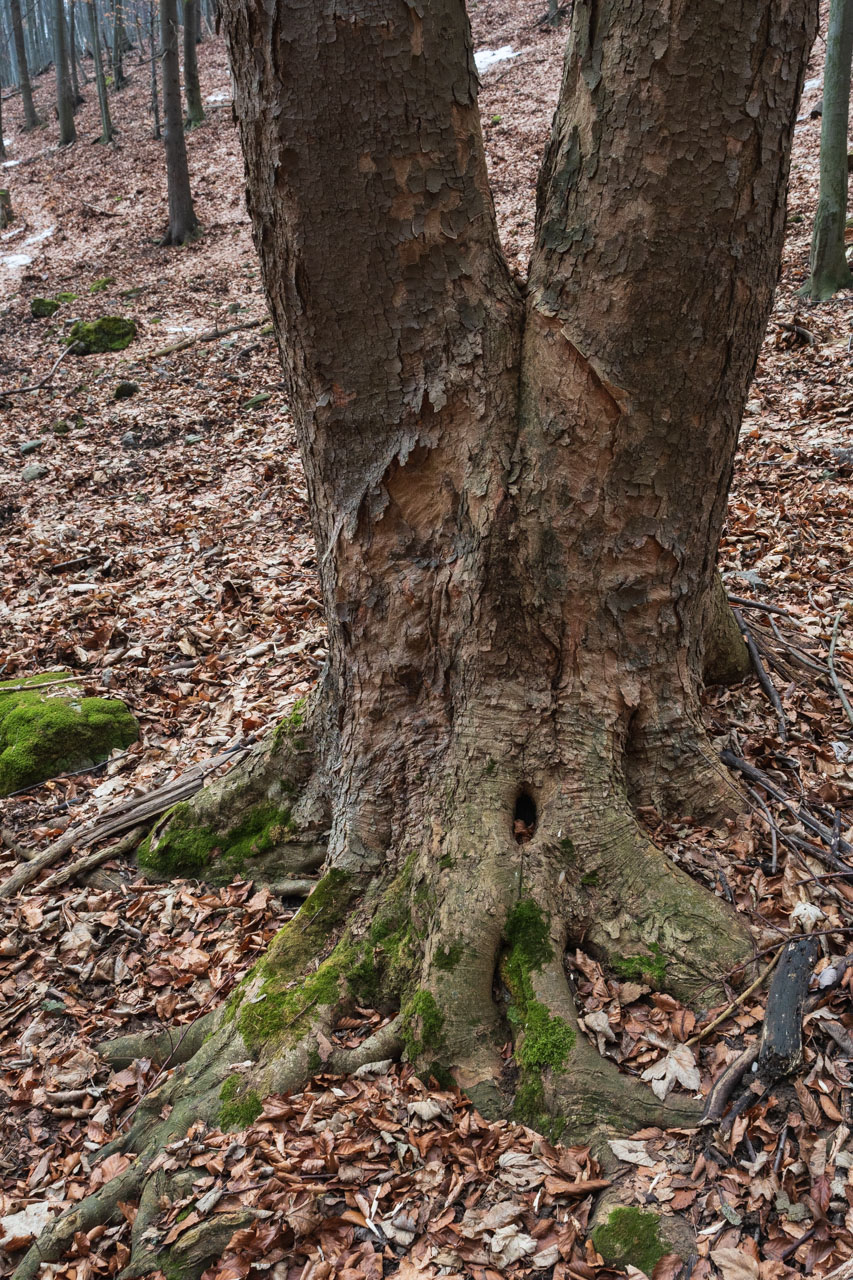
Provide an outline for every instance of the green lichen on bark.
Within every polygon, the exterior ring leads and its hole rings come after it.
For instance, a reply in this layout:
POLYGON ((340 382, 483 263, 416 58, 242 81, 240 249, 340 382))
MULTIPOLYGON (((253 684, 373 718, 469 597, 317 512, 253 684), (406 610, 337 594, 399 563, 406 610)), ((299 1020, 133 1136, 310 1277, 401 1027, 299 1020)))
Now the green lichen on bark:
POLYGON ((91 322, 77 321, 71 326, 66 341, 70 345, 75 343, 75 354, 84 355, 118 351, 125 349, 136 335, 136 325, 133 320, 116 316, 105 316, 91 322))
POLYGON ((261 1099, 255 1091, 246 1089, 242 1078, 236 1074, 231 1076, 223 1083, 220 1093, 220 1107, 218 1119, 220 1130, 225 1131, 247 1129, 262 1112, 263 1106, 261 1099))
POLYGON ((60 773, 101 763, 116 748, 124 749, 138 738, 139 724, 124 704, 118 700, 70 696, 65 689, 60 696, 51 696, 53 689, 40 689, 45 682, 58 679, 56 673, 0 683, 0 796, 41 782, 60 773))
POLYGON ((437 948, 433 961, 436 968, 442 971, 451 972, 458 966, 463 954, 463 948, 460 943, 455 942, 446 947, 441 947, 437 948))
POLYGON ((670 1251, 659 1235, 659 1217, 653 1213, 645 1213, 634 1207, 617 1207, 611 1211, 606 1222, 595 1227, 591 1236, 594 1247, 607 1264, 617 1267, 634 1266, 650 1276, 658 1261, 670 1251))
POLYGON ((294 750, 303 750, 305 745, 301 732, 304 727, 306 715, 304 699, 299 699, 294 704, 290 711, 277 725, 273 733, 273 750, 279 750, 288 742, 293 746, 294 750))
POLYGON ((224 833, 207 826, 196 826, 192 804, 182 803, 171 809, 165 831, 153 844, 147 839, 136 853, 140 867, 158 876, 198 876, 219 884, 227 882, 250 867, 251 861, 285 841, 293 829, 290 809, 269 805, 259 805, 248 811, 237 825, 224 833))
POLYGON ((553 1132, 554 1118, 547 1113, 542 1072, 563 1070, 575 1043, 575 1032, 564 1019, 551 1015, 546 1006, 536 999, 531 974, 540 970, 553 956, 547 919, 531 899, 519 901, 509 915, 504 931, 508 949, 501 962, 501 972, 510 996, 508 1017, 518 1033, 519 1043, 514 1054, 521 1074, 512 1112, 517 1119, 533 1128, 553 1132))

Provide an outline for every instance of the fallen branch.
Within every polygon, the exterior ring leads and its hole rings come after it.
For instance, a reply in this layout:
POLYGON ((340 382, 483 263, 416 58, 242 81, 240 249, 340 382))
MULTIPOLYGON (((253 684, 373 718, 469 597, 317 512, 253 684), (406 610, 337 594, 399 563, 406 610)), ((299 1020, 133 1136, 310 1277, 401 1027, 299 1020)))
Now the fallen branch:
POLYGON ((837 645, 840 625, 843 614, 839 612, 835 619, 828 655, 827 665, 831 681, 849 721, 853 726, 853 708, 842 687, 835 668, 834 657, 837 645))
POLYGON ((780 947, 779 951, 769 964, 759 975, 750 986, 736 996, 724 1010, 710 1023, 685 1042, 689 1046, 698 1043, 726 1020, 738 1006, 759 988, 775 968, 785 947, 780 947))
POLYGON ((89 847, 144 823, 148 819, 156 817, 175 804, 187 799, 201 788, 205 776, 212 772, 237 753, 246 754, 247 748, 241 743, 234 747, 193 767, 178 779, 131 802, 118 806, 104 815, 97 822, 68 831, 35 858, 19 867, 0 885, 0 899, 9 898, 35 879, 44 868, 52 865, 75 846, 89 847))
POLYGON ((113 858, 118 858, 135 849, 145 836, 147 829, 145 823, 135 827, 115 843, 86 854, 76 860, 66 867, 60 869, 52 874, 39 885, 39 892, 43 893, 75 880, 92 869, 113 858))
POLYGON ((796 621, 795 616, 779 606, 772 605, 757 601, 732 595, 728 595, 729 603, 736 606, 744 607, 782 616, 796 621))
MULTIPOLYGON (((750 780, 759 784, 788 810, 800 823, 822 839, 831 849, 835 838, 833 831, 802 808, 798 809, 782 790, 762 771, 728 750, 723 750, 720 757, 725 765, 740 772, 750 780)), ((825 860, 832 859, 831 865, 838 870, 850 872, 853 868, 838 858, 833 858, 831 852, 825 854, 821 850, 821 855, 825 860)), ((840 853, 845 854, 853 853, 853 846, 846 840, 842 838, 837 841, 837 847, 840 853)))
POLYGON ((217 328, 190 336, 178 342, 153 352, 149 358, 160 358, 185 349, 199 342, 209 342, 236 332, 258 327, 266 322, 266 317, 228 326, 222 329, 217 328))
POLYGON ((63 360, 78 347, 79 343, 70 343, 56 361, 47 375, 38 383, 0 390, 0 400, 9 396, 36 391, 47 385, 52 379, 63 360))
POLYGON ((4 685, 0 686, 0 696, 10 693, 26 691, 28 692, 37 691, 53 686, 71 683, 80 683, 86 679, 86 677, 74 676, 69 676, 43 681, 36 684, 31 683, 27 683, 16 685, 4 685))
POLYGON ((787 727, 783 707, 778 693, 764 666, 755 640, 741 613, 736 607, 732 611, 745 638, 751 661, 760 685, 775 711, 777 716, 779 736, 783 742, 787 742, 787 727))

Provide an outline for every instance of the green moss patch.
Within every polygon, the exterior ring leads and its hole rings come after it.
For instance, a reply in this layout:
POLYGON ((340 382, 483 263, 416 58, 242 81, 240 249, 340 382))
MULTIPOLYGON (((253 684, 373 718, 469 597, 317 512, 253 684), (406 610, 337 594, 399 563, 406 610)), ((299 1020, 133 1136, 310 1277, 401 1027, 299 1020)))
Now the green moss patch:
POLYGON ((59 308, 61 304, 59 300, 40 297, 31 299, 30 306, 31 315, 35 318, 47 318, 53 316, 59 308))
POLYGON ((595 1248, 607 1264, 621 1268, 632 1265, 650 1276, 656 1264, 670 1251, 659 1235, 659 1220, 657 1214, 644 1212, 632 1207, 619 1207, 612 1210, 606 1222, 599 1224, 592 1232, 591 1238, 595 1248))
POLYGON ((265 955, 251 973, 263 979, 260 991, 249 1001, 240 990, 235 994, 232 1016, 236 1015, 241 1033, 250 1051, 255 1052, 269 1039, 297 1039, 306 1029, 316 1008, 337 1002, 343 992, 343 981, 352 964, 354 951, 347 938, 342 939, 313 972, 307 972, 334 938, 347 916, 355 891, 352 878, 342 871, 332 870, 318 884, 295 917, 278 932, 265 955))
POLYGON ((71 326, 66 341, 69 345, 73 343, 76 347, 75 354, 84 355, 118 351, 126 349, 136 335, 136 324, 133 320, 115 316, 105 316, 91 322, 77 321, 71 326))
POLYGON ((89 287, 89 293, 94 294, 102 292, 115 283, 114 277, 103 277, 95 280, 89 287))
POLYGON ((275 728, 273 735, 273 750, 280 750, 289 741, 293 746, 295 750, 303 750, 304 743, 300 735, 305 723, 305 699, 299 699, 294 704, 289 714, 284 717, 275 728))
POLYGON ((183 802, 172 809, 166 830, 157 840, 153 849, 147 840, 137 852, 138 864, 145 869, 161 877, 192 876, 208 879, 215 883, 225 883, 244 872, 251 861, 284 842, 293 829, 290 810, 264 804, 249 810, 237 825, 225 833, 196 825, 192 805, 183 802))
POLYGON ((101 763, 116 748, 126 748, 137 739, 139 732, 137 721, 123 703, 117 700, 74 696, 68 693, 68 686, 40 689, 46 681, 58 679, 56 673, 0 683, 0 796, 44 781, 61 773, 101 763), (3 692, 22 683, 26 688, 3 692))
POLYGON ((536 999, 530 974, 539 971, 553 956, 547 919, 535 903, 528 899, 519 902, 509 915, 504 931, 508 949, 501 963, 501 972, 510 995, 508 1018, 520 1034, 520 1042, 515 1055, 521 1074, 514 1105, 513 1115, 524 1124, 542 1131, 553 1132, 552 1118, 547 1114, 542 1074, 546 1069, 559 1070, 564 1068, 575 1043, 575 1032, 564 1019, 551 1015, 546 1006, 536 999))
POLYGON ((666 959, 659 945, 655 943, 651 945, 650 950, 651 954, 626 956, 621 958, 613 958, 612 967, 620 977, 626 980, 641 981, 651 981, 655 986, 659 987, 663 985, 666 971, 666 959))
POLYGON ((407 1059, 414 1061, 428 1051, 441 1049, 443 1042, 443 1031, 444 1019, 432 994, 425 990, 418 990, 402 1008, 402 1036, 406 1049, 407 1059))
POLYGON ((242 1078, 236 1074, 229 1077, 223 1084, 220 1093, 219 1127, 223 1132, 247 1129, 262 1112, 263 1106, 261 1099, 255 1091, 246 1089, 242 1078))

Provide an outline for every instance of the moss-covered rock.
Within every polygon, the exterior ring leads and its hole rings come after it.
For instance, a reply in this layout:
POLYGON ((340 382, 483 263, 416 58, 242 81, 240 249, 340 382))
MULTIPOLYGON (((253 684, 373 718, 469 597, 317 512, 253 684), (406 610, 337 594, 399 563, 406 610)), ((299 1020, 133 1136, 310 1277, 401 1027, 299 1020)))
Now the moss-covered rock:
POLYGON ((40 688, 46 681, 56 680, 56 673, 0 683, 0 795, 5 795, 46 780, 60 773, 93 765, 106 759, 114 748, 126 748, 138 738, 139 726, 127 707, 119 700, 83 697, 70 693, 68 686, 40 688))
POLYGON ((113 277, 104 277, 95 279, 89 287, 89 293, 94 294, 99 293, 104 291, 116 282, 113 277))
POLYGON ((40 297, 31 299, 30 306, 31 315, 35 318, 47 318, 53 316, 59 308, 61 304, 59 300, 40 297))
POLYGON ((66 340, 68 344, 75 344, 76 349, 75 354, 85 355, 124 350, 136 336, 136 324, 133 320, 117 316, 105 316, 90 322, 78 320, 71 327, 66 340))
POLYGON ((659 1216, 654 1213, 644 1212, 634 1207, 617 1207, 610 1212, 606 1220, 592 1230, 592 1243, 607 1264, 621 1268, 633 1265, 650 1277, 657 1262, 671 1251, 661 1237, 659 1216))

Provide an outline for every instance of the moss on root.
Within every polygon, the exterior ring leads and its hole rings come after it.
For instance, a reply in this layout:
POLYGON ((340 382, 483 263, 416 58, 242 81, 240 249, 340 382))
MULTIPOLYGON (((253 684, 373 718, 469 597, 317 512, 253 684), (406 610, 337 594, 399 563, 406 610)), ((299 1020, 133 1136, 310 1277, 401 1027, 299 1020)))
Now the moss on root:
POLYGON ((664 983, 666 972, 666 959, 659 945, 653 942, 650 948, 651 954, 643 955, 635 955, 613 958, 612 967, 620 977, 626 980, 641 981, 650 981, 657 987, 661 987, 664 983))
POLYGON ((195 823, 193 807, 186 802, 175 806, 168 815, 168 825, 153 847, 150 840, 145 840, 137 852, 138 864, 145 870, 165 878, 176 876, 196 876, 210 880, 214 883, 223 883, 244 872, 251 861, 284 842, 293 831, 291 811, 271 805, 259 805, 248 811, 238 825, 223 834, 210 827, 200 827, 195 823))
POLYGON ((246 1089, 242 1078, 236 1074, 231 1076, 223 1083, 220 1094, 219 1126, 223 1132, 247 1129, 262 1112, 263 1106, 261 1099, 255 1091, 246 1089))
POLYGON ((408 1060, 413 1061, 430 1051, 439 1051, 443 1044, 443 1034, 444 1018, 432 994, 428 991, 422 989, 415 992, 402 1008, 402 1027, 401 1032, 408 1060))
POLYGON ((595 1227, 591 1236, 594 1247, 608 1265, 622 1268, 632 1265, 650 1276, 658 1261, 669 1252, 668 1246, 662 1241, 659 1230, 659 1219, 656 1214, 643 1212, 633 1207, 617 1207, 611 1211, 606 1221, 595 1227))
POLYGON ((51 696, 53 690, 38 687, 57 678, 55 673, 0 684, 0 796, 41 782, 62 772, 97 764, 107 758, 112 750, 129 746, 139 735, 138 723, 124 704, 118 700, 69 696, 64 689, 61 696, 51 696), (11 684, 14 690, 6 692, 11 684))
POLYGON ((508 1016, 521 1038, 515 1056, 521 1073, 513 1110, 514 1117, 532 1128, 552 1134, 556 1123, 546 1110, 543 1072, 550 1069, 557 1071, 564 1067, 575 1044, 575 1032, 564 1019, 551 1015, 546 1006, 536 999, 531 974, 540 970, 553 956, 547 919, 533 900, 525 899, 516 904, 507 920, 504 936, 509 947, 501 962, 501 972, 510 996, 508 1016))
POLYGON ((288 741, 295 750, 303 750, 305 745, 301 732, 304 728, 306 716, 306 704, 304 699, 299 699, 294 704, 290 711, 278 724, 273 733, 273 749, 278 752, 288 741))

